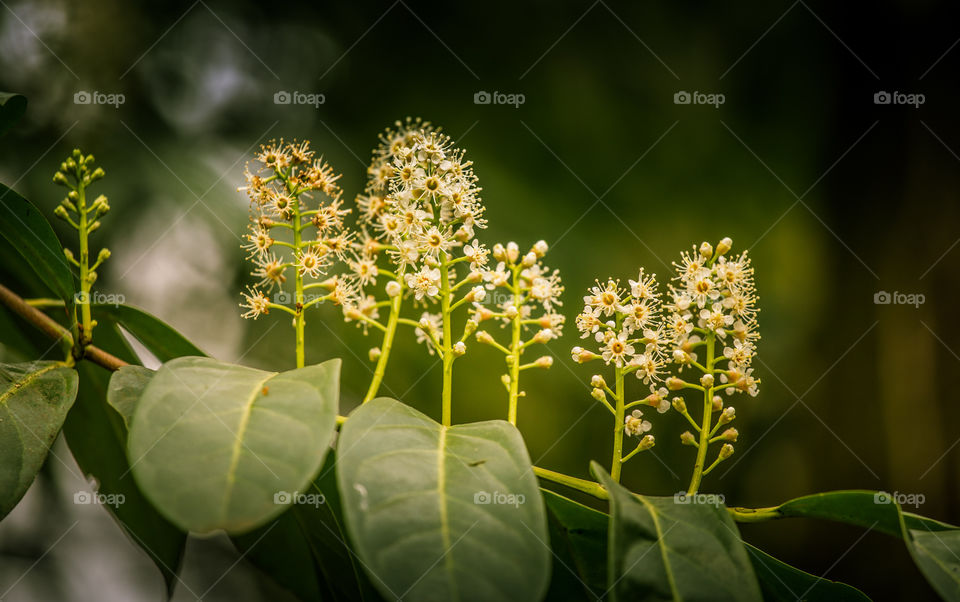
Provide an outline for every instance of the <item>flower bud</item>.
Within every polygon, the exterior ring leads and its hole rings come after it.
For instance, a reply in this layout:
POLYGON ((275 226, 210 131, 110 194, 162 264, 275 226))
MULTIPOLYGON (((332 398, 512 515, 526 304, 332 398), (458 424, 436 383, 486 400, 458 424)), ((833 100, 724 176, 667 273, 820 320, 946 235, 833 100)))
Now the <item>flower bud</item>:
POLYGON ((538 325, 542 328, 549 328, 553 326, 553 321, 551 318, 550 314, 545 314, 538 319, 538 325))
POLYGON ((488 308, 484 307, 478 307, 475 312, 476 321, 481 322, 492 318, 494 312, 488 308))
POLYGON ((684 413, 688 410, 682 397, 674 397, 672 401, 672 405, 675 410, 681 413, 684 413))
POLYGON ((539 368, 549 369, 553 365, 554 358, 548 355, 539 357, 535 362, 535 366, 539 368))
POLYGON ((522 263, 523 267, 530 267, 537 263, 537 255, 532 251, 524 255, 522 263))
POLYGON ((102 178, 106 175, 104 171, 101 167, 97 167, 94 171, 89 177, 91 182, 102 178))
POLYGON ((519 256, 519 248, 516 243, 511 241, 507 245, 506 250, 506 254, 507 260, 511 263, 516 263, 519 256))
POLYGON ((655 446, 655 439, 653 435, 647 435, 644 436, 638 446, 641 451, 645 451, 655 446))
POLYGON ((483 302, 486 296, 486 289, 482 286, 477 286, 472 288, 469 292, 467 296, 468 300, 472 301, 483 302))
POLYGON ((62 219, 67 220, 68 216, 66 208, 62 205, 59 205, 54 211, 54 215, 62 219))
POLYGON ((703 387, 708 388, 713 386, 715 380, 713 374, 709 373, 705 373, 700 379, 700 383, 703 387))
POLYGON ((709 242, 703 241, 699 248, 700 254, 705 258, 709 259, 713 254, 713 247, 709 242))
POLYGON ((597 374, 592 376, 590 382, 592 387, 598 388, 602 388, 606 385, 605 381, 601 375, 597 374))
POLYGON ((583 363, 594 360, 599 358, 600 356, 590 351, 578 346, 572 349, 572 356, 574 361, 578 363, 583 363))
POLYGON ((100 263, 107 259, 112 255, 108 248, 104 248, 99 251, 96 263, 100 263))
POLYGON ((536 333, 532 340, 536 343, 543 344, 548 343, 553 337, 553 333, 551 329, 542 329, 536 333))
POLYGON ((543 257, 546 253, 548 249, 547 243, 543 240, 539 240, 533 245, 532 250, 538 257, 543 257))
POLYGON ((492 250, 492 255, 495 260, 499 261, 503 261, 506 257, 505 250, 502 244, 496 243, 492 250))
POLYGON ((482 280, 483 275, 480 271, 473 270, 468 273, 467 277, 467 281, 472 283, 479 282, 482 280))
POLYGON ((519 312, 516 307, 511 305, 506 308, 504 312, 505 316, 509 319, 513 319, 517 317, 519 312))
POLYGON ((736 418, 735 413, 735 408, 732 406, 728 406, 730 407, 725 408, 719 418, 719 424, 725 424, 731 422, 736 418))
POLYGON ((53 175, 53 182, 60 185, 65 186, 69 186, 69 182, 63 172, 59 171, 53 175))
POLYGON ((464 330, 464 337, 469 336, 475 332, 478 328, 478 324, 476 320, 471 318, 467 320, 464 330))
POLYGON ((71 250, 67 248, 63 248, 63 252, 65 256, 68 260, 74 260, 74 256, 71 250))
POLYGON ((693 435, 690 431, 686 431, 681 434, 680 438, 683 445, 696 446, 697 444, 696 440, 693 435))
POLYGON ((511 379, 509 375, 508 374, 505 374, 501 375, 501 381, 505 388, 509 391, 511 379))
POLYGON ((488 332, 484 331, 478 331, 475 336, 476 340, 480 343, 485 344, 494 344, 494 339, 488 332))
POLYGON ((591 392, 591 396, 596 400, 601 402, 606 401, 606 394, 602 389, 598 388, 594 388, 591 392))
POLYGON ((716 251, 719 255, 723 255, 727 253, 732 247, 732 238, 726 237, 719 242, 717 246, 716 251))
POLYGON ((675 391, 683 389, 686 383, 681 379, 672 376, 667 378, 665 384, 669 390, 675 391))
POLYGON ((380 358, 381 354, 381 349, 378 347, 374 347, 369 350, 368 355, 370 362, 376 362, 380 358))
POLYGON ((726 441, 732 442, 736 442, 738 437, 738 430, 735 428, 729 428, 724 431, 720 436, 721 440, 726 441))
POLYGON ((464 355, 466 351, 466 347, 464 341, 459 341, 453 345, 452 352, 455 357, 458 357, 464 355))
POLYGON ((734 447, 728 443, 723 445, 719 453, 718 460, 724 460, 732 456, 734 452, 734 447))
POLYGON ((722 397, 718 395, 714 395, 712 399, 712 406, 714 413, 723 409, 723 401, 722 397))
POLYGON ((420 319, 418 324, 420 329, 426 331, 432 331, 435 327, 432 321, 427 318, 428 317, 424 317, 420 319))
POLYGON ((392 280, 386 284, 385 289, 387 294, 390 298, 394 298, 401 294, 402 290, 402 285, 398 281, 392 280))

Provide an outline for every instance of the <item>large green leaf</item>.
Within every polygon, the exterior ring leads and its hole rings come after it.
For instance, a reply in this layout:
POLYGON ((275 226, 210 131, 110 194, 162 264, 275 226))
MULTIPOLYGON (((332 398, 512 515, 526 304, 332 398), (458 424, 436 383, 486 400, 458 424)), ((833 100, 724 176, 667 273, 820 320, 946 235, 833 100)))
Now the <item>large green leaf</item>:
POLYGON ((608 578, 613 600, 761 600, 761 593, 751 564, 736 527, 722 503, 679 502, 675 497, 653 497, 634 494, 613 481, 600 465, 593 462, 590 467, 593 474, 609 492, 611 510, 608 560, 609 566, 608 578))
POLYGON ((58 362, 39 361, 31 363, 0 364, 0 518, 6 516, 16 505, 28 489, 44 462, 50 448, 61 428, 68 411, 76 398, 78 385, 77 371, 58 362))
MULTIPOLYGON (((129 431, 136 407, 144 390, 154 375, 154 371, 137 365, 123 366, 111 376, 106 397, 106 401, 119 415, 123 421, 125 430, 129 431)), ((126 442, 126 432, 122 441, 126 442)))
POLYGON ((840 602, 869 602, 870 598, 857 589, 843 583, 812 575, 785 563, 749 544, 745 543, 765 600, 770 601, 794 602, 798 600, 840 602))
POLYGON ((304 490, 321 465, 334 432, 339 392, 339 359, 279 374, 197 357, 174 359, 161 367, 146 388, 137 405, 128 442, 128 455, 136 480, 148 498, 173 523, 188 531, 207 532, 220 529, 239 534, 266 523, 284 510, 291 493, 304 490))
POLYGON ((22 95, 14 93, 0 92, 0 136, 6 134, 9 129, 18 122, 25 112, 27 105, 27 99, 22 95))
POLYGON ((549 490, 542 490, 548 513, 550 541, 554 556, 552 578, 547 598, 551 600, 600 600, 607 591, 607 569, 608 515, 585 506, 549 490))
POLYGON ((101 327, 107 322, 114 330, 120 325, 147 348, 162 362, 185 356, 203 356, 207 355, 174 329, 159 319, 135 307, 124 305, 94 304, 91 310, 101 327))
POLYGON ((836 521, 862 527, 902 538, 917 566, 937 592, 947 600, 960 601, 960 529, 955 526, 911 513, 904 512, 893 496, 884 492, 852 490, 821 493, 793 499, 776 507, 756 510, 738 508, 733 510, 738 520, 751 521, 760 517, 771 518, 803 517, 836 521))
POLYGON ((349 548, 342 520, 342 507, 336 485, 336 458, 334 452, 330 452, 318 476, 296 504, 271 524, 233 539, 249 560, 268 574, 278 583, 296 594, 303 600, 325 599, 334 600, 378 600, 358 561, 349 548))
POLYGON ((0 232, 21 255, 53 293, 66 302, 71 302, 75 291, 73 276, 60 244, 51 226, 35 206, 7 186, 0 184, 0 232))
MULTIPOLYGON (((71 410, 64 425, 64 434, 73 455, 84 474, 94 478, 98 485, 98 493, 124 500, 120 504, 104 506, 134 543, 142 549, 155 564, 165 580, 168 594, 172 593, 178 581, 177 572, 183 557, 186 535, 159 514, 147 500, 136 485, 126 457, 127 427, 123 416, 106 402, 116 402, 117 391, 108 391, 108 381, 112 390, 114 384, 109 371, 84 361, 80 366, 81 386, 77 401, 71 410)), ((116 335, 107 336, 106 331, 98 331, 98 344, 112 350, 122 344, 116 335)), ((121 369, 125 381, 129 371, 147 369, 132 366, 121 369)), ((131 388, 124 395, 135 396, 136 392, 131 388)))
POLYGON ((544 594, 549 580, 550 559, 544 506, 524 443, 516 428, 502 420, 445 427, 398 401, 379 397, 357 408, 341 429, 337 474, 347 528, 356 552, 373 582, 385 598, 411 600, 540 600, 544 594))

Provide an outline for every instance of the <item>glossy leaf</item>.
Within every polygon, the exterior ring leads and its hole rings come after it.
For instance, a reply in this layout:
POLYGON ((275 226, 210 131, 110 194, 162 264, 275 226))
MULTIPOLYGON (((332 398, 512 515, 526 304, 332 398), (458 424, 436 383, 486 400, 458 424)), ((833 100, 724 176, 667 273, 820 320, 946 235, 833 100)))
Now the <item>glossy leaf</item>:
POLYGON ((173 328, 154 316, 137 308, 127 305, 93 304, 92 311, 101 328, 108 322, 114 330, 120 325, 147 348, 162 362, 185 356, 205 356, 206 354, 173 328))
POLYGON ((657 497, 636 495, 614 482, 598 463, 591 464, 591 472, 609 492, 611 509, 608 559, 609 569, 608 576, 612 600, 730 600, 761 601, 761 593, 751 564, 736 527, 722 503, 678 503, 674 497, 657 497))
POLYGON ((27 100, 25 96, 16 93, 0 92, 0 136, 6 135, 10 128, 18 122, 25 112, 27 105, 27 100))
POLYGON ((550 541, 554 556, 552 578, 547 598, 551 600, 597 600, 602 598, 607 590, 607 567, 608 515, 585 506, 549 490, 542 490, 547 509, 550 541))
MULTIPOLYGON (((828 492, 801 497, 786 502, 775 508, 757 511, 778 517, 800 517, 830 520, 862 527, 902 538, 917 566, 937 592, 947 600, 960 601, 960 528, 916 514, 905 512, 891 495, 883 492, 851 490, 828 492)), ((745 520, 749 520, 753 511, 742 509, 736 509, 745 520)))
POLYGON ((282 373, 268 372, 197 357, 175 358, 161 367, 146 388, 135 409, 127 452, 137 481, 144 493, 171 522, 188 531, 207 532, 222 529, 230 533, 242 533, 264 524, 283 511, 290 493, 304 490, 321 465, 334 432, 339 392, 339 360, 282 373))
POLYGON ((238 547, 247 553, 247 558, 269 575, 279 584, 297 595, 302 600, 322 599, 337 600, 376 600, 380 599, 366 578, 358 561, 350 550, 342 519, 342 509, 336 485, 336 455, 331 451, 317 477, 297 503, 271 524, 233 538, 238 547))
POLYGON ((136 365, 122 367, 111 376, 105 401, 120 415, 128 432, 130 427, 136 406, 146 386, 154 375, 155 371, 136 365))
POLYGON ((62 426, 65 418, 77 395, 78 383, 77 371, 58 362, 39 361, 19 364, 0 364, 0 518, 6 516, 17 504, 34 480, 62 426))
POLYGON ((63 254, 61 245, 49 223, 35 206, 7 186, 0 184, 0 232, 20 254, 55 295, 67 302, 71 302, 75 291, 74 280, 68 263, 63 254))
MULTIPOLYGON (((133 543, 140 547, 154 563, 164 578, 168 594, 172 594, 178 580, 176 575, 183 557, 187 534, 166 520, 147 500, 137 486, 126 457, 127 428, 123 417, 107 403, 111 396, 108 392, 111 373, 101 367, 85 362, 80 365, 80 390, 77 400, 64 425, 64 434, 73 455, 84 474, 97 480, 98 493, 124 500, 121 504, 104 506, 128 535, 133 543)), ((112 351, 121 342, 105 335, 106 330, 97 329, 98 344, 112 351)), ((145 369, 138 366, 121 369, 125 371, 145 369)))
POLYGON ((813 575, 785 563, 749 544, 745 544, 765 600, 771 601, 795 602, 800 599, 812 602, 824 601, 851 602, 869 602, 870 598, 858 589, 845 584, 813 575))
POLYGON ((549 583, 550 557, 544 506, 522 437, 515 427, 502 420, 445 427, 399 401, 379 397, 357 408, 342 428, 338 446, 337 474, 347 528, 356 552, 374 584, 386 599, 423 600, 541 600, 549 583))

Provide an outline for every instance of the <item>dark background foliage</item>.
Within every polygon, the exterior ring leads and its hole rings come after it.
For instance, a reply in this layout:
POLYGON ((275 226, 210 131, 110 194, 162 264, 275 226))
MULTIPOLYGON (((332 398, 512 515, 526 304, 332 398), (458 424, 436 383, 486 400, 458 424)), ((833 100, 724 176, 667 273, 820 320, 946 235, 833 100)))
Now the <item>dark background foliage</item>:
MULTIPOLYGON (((362 187, 365 163, 379 131, 395 119, 417 114, 443 127, 475 160, 491 225, 483 241, 551 242, 550 263, 565 275, 567 316, 577 313, 582 292, 596 277, 633 277, 641 264, 665 278, 670 264, 688 245, 728 235, 754 258, 761 301, 760 396, 737 402, 740 439, 735 457, 706 479, 704 490, 722 492, 731 505, 766 506, 805 493, 842 488, 881 489, 926 497, 917 512, 959 523, 957 374, 960 339, 956 310, 960 128, 955 118, 959 57, 956 8, 945 2, 781 2, 621 4, 606 0, 582 3, 314 3, 303 5, 216 1, 141 3, 101 0, 81 3, 11 0, 0 9, 0 88, 29 96, 28 115, 0 145, 0 178, 50 214, 62 195, 49 181, 59 162, 76 144, 95 154, 109 175, 99 187, 114 207, 95 239, 115 253, 96 286, 163 317, 216 357, 270 369, 291 367, 293 330, 277 315, 248 324, 239 318, 239 291, 251 281, 238 238, 248 218, 241 171, 256 144, 274 137, 307 138, 337 168, 349 197, 362 187), (280 90, 325 94, 322 106, 276 105, 272 97, 280 90), (472 97, 480 90, 524 94, 523 106, 476 105, 472 97), (674 104, 678 90, 725 94, 720 107, 674 104), (878 91, 925 94, 921 107, 874 104, 878 91), (120 107, 74 104, 79 90, 125 95, 120 107), (921 306, 874 304, 878 291, 923 294, 921 306)), ((72 522, 69 496, 80 477, 63 447, 59 458, 0 532, 0 590, 13 585, 11 599, 69 593, 83 600, 89 584, 109 584, 111 597, 151 599, 158 581, 109 522, 61 535, 72 522), (127 570, 123 579, 76 556, 78 551, 127 570), (13 582, 62 535, 62 542, 20 582, 13 582)), ((564 337, 549 346, 558 361, 549 373, 530 373, 518 418, 535 464, 586 477, 588 459, 609 460, 609 417, 588 395, 591 368, 572 365, 568 349, 579 342, 571 323, 564 337)), ((815 574, 849 582, 880 599, 933 597, 900 544, 882 535, 825 524, 792 522, 744 527, 747 540, 815 574)), ((308 321, 308 362, 344 357, 344 410, 358 402, 371 374, 363 335, 326 307, 308 321)), ((683 419, 672 413, 655 417, 656 453, 630 462, 623 482, 638 492, 669 495, 684 487, 693 457, 677 440, 683 419)), ((468 421, 504 416, 506 396, 499 384, 500 355, 477 346, 457 364, 454 419, 468 421)), ((383 391, 436 416, 439 406, 439 366, 406 332, 383 391)), ((245 565, 218 581, 233 559, 216 540, 191 542, 186 580, 213 596, 257 596, 245 565)), ((24 293, 38 295, 5 248, 0 273, 24 293)))

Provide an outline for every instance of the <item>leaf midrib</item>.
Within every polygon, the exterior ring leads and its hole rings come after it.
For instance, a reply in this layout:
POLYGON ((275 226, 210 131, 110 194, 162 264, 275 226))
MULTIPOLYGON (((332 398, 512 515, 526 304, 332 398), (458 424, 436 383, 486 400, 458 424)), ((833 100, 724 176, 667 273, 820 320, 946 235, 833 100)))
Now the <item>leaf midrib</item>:
POLYGON ((61 366, 59 363, 53 363, 41 369, 30 373, 18 380, 10 383, 9 388, 0 395, 0 405, 6 405, 9 398, 17 392, 22 390, 34 380, 46 373, 61 366))
POLYGON ((243 440, 255 402, 264 385, 270 380, 275 377, 278 373, 269 373, 266 377, 260 380, 257 385, 253 388, 253 392, 243 408, 243 412, 237 430, 231 456, 231 461, 226 476, 226 485, 224 495, 223 511, 226 516, 236 478, 236 473, 243 446, 243 440))

